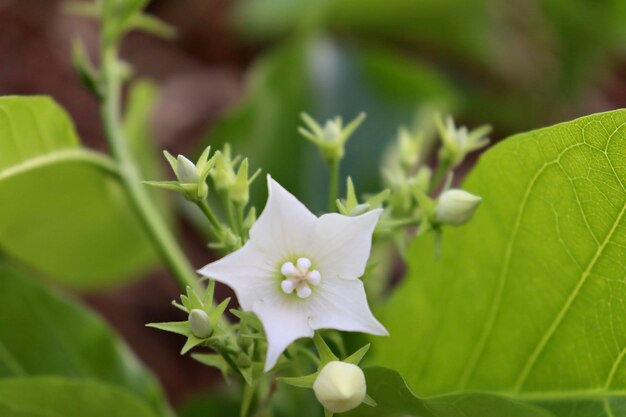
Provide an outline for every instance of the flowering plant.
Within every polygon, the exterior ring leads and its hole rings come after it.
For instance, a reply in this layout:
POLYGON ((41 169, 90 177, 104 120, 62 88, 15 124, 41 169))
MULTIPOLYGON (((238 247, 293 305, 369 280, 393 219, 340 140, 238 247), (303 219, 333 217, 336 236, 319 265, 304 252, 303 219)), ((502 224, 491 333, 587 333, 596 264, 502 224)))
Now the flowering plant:
MULTIPOLYGON (((340 414, 355 417, 577 417, 622 415, 626 334, 623 326, 624 268, 626 257, 626 165, 624 161, 626 113, 621 109, 510 137, 482 153, 475 167, 472 158, 491 143, 489 125, 471 129, 441 115, 450 109, 439 101, 409 107, 414 122, 396 127, 403 106, 371 105, 376 88, 389 88, 397 95, 425 87, 422 79, 407 77, 405 61, 382 65, 381 53, 362 50, 344 55, 362 60, 341 66, 333 43, 310 29, 317 18, 362 18, 358 13, 333 13, 348 3, 324 1, 295 43, 255 67, 248 99, 218 124, 195 156, 163 152, 164 159, 151 154, 147 120, 158 89, 154 83, 136 79, 134 68, 120 56, 121 40, 132 30, 171 39, 173 28, 146 12, 147 0, 70 1, 67 12, 98 20, 98 48, 77 37, 73 42, 72 60, 79 79, 97 101, 109 154, 82 147, 73 123, 58 104, 46 97, 0 96, 0 392, 0 417, 173 417, 175 413, 151 373, 104 322, 78 302, 47 285, 50 278, 76 290, 102 290, 161 263, 182 294, 161 312, 141 314, 141 336, 150 347, 173 342, 183 355, 140 353, 153 363, 170 360, 168 371, 188 365, 181 380, 162 378, 172 393, 171 385, 193 385, 187 370, 217 370, 225 383, 197 403, 176 410, 179 416, 306 417, 340 414), (294 97, 302 93, 289 82, 303 75, 295 54, 312 66, 309 83, 319 101, 333 101, 332 112, 294 97), (171 231, 175 211, 202 243, 196 258, 171 231), (343 85, 368 80, 374 87, 365 94, 344 95, 343 85), (346 97, 359 101, 347 111, 341 104, 346 97), (314 109, 311 114, 333 116, 324 121, 301 111, 314 109), (344 120, 335 110, 356 117, 344 120), (46 276, 44 284, 29 276, 46 276)), ((124 287, 104 301, 86 296, 87 302, 120 311, 155 296, 157 291, 124 287)), ((399 18, 413 6, 389 2, 399 18)), ((126 314, 120 313, 121 329, 131 333, 126 314)), ((429 87, 439 83, 430 73, 429 87)))

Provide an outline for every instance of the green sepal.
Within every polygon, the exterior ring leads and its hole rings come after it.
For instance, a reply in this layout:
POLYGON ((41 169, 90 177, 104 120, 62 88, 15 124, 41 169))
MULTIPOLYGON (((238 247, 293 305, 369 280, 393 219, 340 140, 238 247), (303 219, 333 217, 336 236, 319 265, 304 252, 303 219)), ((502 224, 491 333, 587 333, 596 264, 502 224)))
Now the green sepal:
POLYGON ((204 339, 197 338, 197 337, 190 333, 186 342, 182 348, 180 352, 181 356, 187 353, 192 349, 197 346, 201 344, 206 340, 204 339))
POLYGON ((359 365, 359 364, 365 355, 368 351, 370 347, 370 343, 361 348, 345 359, 343 361, 350 364, 359 365))
POLYGON ((191 332, 188 321, 184 321, 180 322, 173 322, 153 323, 149 323, 145 326, 157 329, 174 333, 185 336, 190 336, 191 332))
POLYGON ((320 369, 325 365, 330 362, 339 360, 334 354, 328 346, 321 335, 317 332, 316 332, 313 339, 314 343, 319 355, 321 363, 320 364, 320 369))
POLYGON ((74 38, 72 41, 72 62, 82 84, 92 93, 99 98, 101 97, 101 93, 98 81, 99 75, 97 71, 88 56, 84 44, 80 38, 74 38))
POLYGON ((238 318, 244 323, 249 326, 255 330, 262 332, 264 331, 263 325, 255 314, 250 312, 246 312, 238 309, 230 309, 229 311, 238 318))
POLYGON ((376 407, 378 405, 376 401, 370 396, 367 393, 363 401, 363 403, 367 405, 372 407, 376 407))
POLYGON ((217 368, 222 374, 226 381, 230 383, 229 374, 230 370, 230 366, 221 354, 215 354, 195 353, 191 355, 193 359, 207 366, 217 368))
POLYGON ((317 378, 319 371, 309 375, 298 377, 281 377, 277 378, 277 381, 285 383, 292 386, 303 388, 312 388, 314 383, 317 378))

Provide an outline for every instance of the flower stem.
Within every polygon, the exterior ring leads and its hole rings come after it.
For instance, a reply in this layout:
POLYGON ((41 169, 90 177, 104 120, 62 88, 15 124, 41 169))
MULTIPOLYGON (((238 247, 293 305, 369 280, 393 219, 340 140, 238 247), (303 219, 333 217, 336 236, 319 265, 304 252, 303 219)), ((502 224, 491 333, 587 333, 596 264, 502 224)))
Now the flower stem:
POLYGON ((434 191, 451 169, 451 164, 444 161, 440 161, 434 175, 433 176, 429 188, 429 193, 432 193, 434 191))
POLYGON ((121 126, 120 113, 121 92, 122 82, 116 48, 108 45, 102 52, 102 87, 101 112, 105 133, 112 155, 119 167, 121 183, 129 199, 131 206, 161 258, 174 277, 181 288, 189 286, 196 290, 201 290, 201 286, 192 267, 163 220, 140 181, 140 177, 121 126))
POLYGON ((336 201, 338 197, 339 178, 340 166, 340 159, 336 159, 328 160, 329 176, 329 183, 328 206, 328 212, 336 212, 336 201))
POLYGON ((197 202, 198 206, 205 215, 209 221, 210 225, 210 229, 216 239, 220 240, 223 229, 222 225, 217 218, 210 207, 206 200, 202 200, 197 202))

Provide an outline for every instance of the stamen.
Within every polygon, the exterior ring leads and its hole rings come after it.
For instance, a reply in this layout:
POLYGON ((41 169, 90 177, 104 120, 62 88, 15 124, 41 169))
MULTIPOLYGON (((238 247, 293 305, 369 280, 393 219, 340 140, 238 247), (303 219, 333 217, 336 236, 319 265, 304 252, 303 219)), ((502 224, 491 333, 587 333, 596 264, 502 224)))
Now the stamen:
POLYGON ((302 299, 309 297, 312 293, 312 291, 309 287, 308 285, 304 284, 304 285, 297 288, 296 292, 298 297, 302 299))
POLYGON ((300 274, 292 262, 287 262, 282 265, 281 269, 281 273, 285 276, 296 276, 300 274))
POLYGON ((285 278, 281 283, 281 289, 287 294, 291 294, 295 291, 298 297, 303 299, 308 297, 312 294, 312 290, 308 285, 318 285, 321 281, 321 275, 319 271, 315 270, 309 271, 312 264, 310 260, 304 256, 296 260, 296 265, 291 262, 285 262, 281 267, 281 273, 285 278))
POLYGON ((317 285, 321 282, 321 276, 319 272, 320 271, 314 270, 308 273, 308 280, 310 284, 317 285))
POLYGON ((297 266, 299 270, 303 273, 306 273, 311 266, 311 261, 307 258, 302 257, 297 260, 297 266))

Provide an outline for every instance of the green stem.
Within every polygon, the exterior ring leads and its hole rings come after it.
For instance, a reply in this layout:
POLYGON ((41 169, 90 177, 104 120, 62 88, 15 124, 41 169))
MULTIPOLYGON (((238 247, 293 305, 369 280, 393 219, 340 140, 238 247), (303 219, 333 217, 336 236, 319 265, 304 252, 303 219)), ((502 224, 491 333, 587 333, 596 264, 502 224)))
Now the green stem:
POLYGON ((211 230, 217 240, 221 239, 221 235, 223 231, 223 227, 213 212, 206 200, 202 200, 197 202, 198 206, 205 215, 209 221, 211 230))
POLYGON ((338 197, 339 180, 340 164, 340 159, 334 159, 328 161, 329 174, 329 183, 328 206, 328 212, 336 212, 336 201, 338 197))
POLYGON ((103 91, 101 113, 106 136, 111 152, 119 167, 121 182, 133 209, 161 258, 172 274, 181 288, 189 286, 196 290, 201 290, 201 286, 191 265, 167 227, 141 183, 140 177, 135 167, 135 163, 128 147, 128 143, 121 127, 120 112, 121 92, 122 82, 119 72, 116 48, 111 46, 103 50, 102 54, 103 72, 103 91))
POLYGON ((439 162, 437 169, 431 180, 428 192, 432 193, 437 187, 450 170, 451 168, 451 164, 443 161, 439 162))

